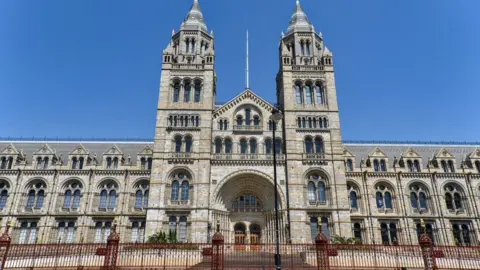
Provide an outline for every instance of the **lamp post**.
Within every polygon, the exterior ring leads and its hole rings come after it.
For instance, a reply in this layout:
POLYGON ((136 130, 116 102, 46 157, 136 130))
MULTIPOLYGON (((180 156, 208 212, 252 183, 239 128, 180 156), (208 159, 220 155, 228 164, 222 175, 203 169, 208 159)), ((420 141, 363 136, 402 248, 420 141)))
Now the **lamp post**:
POLYGON ((273 147, 273 158, 274 180, 274 195, 275 217, 275 232, 276 244, 275 263, 276 269, 281 269, 281 262, 279 242, 279 230, 278 207, 278 188, 277 184, 276 155, 276 141, 275 136, 276 126, 278 122, 282 119, 282 115, 278 109, 274 108, 272 111, 272 114, 269 119, 273 121, 272 126, 273 137, 272 141, 273 147))

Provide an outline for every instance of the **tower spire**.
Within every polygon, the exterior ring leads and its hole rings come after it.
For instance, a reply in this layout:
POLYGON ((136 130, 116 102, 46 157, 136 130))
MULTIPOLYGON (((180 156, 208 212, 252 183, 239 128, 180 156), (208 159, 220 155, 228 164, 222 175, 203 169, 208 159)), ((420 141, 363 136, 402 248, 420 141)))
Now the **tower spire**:
POLYGON ((185 17, 183 23, 182 21, 181 30, 201 30, 207 33, 207 26, 206 26, 202 12, 201 12, 198 0, 194 0, 192 5, 189 11, 185 17))
POLYGON ((310 32, 314 30, 313 26, 309 20, 308 19, 300 4, 299 0, 296 0, 296 5, 293 13, 291 17, 287 31, 287 35, 288 35, 296 31, 306 32, 310 32))
POLYGON ((247 89, 251 88, 249 86, 249 38, 248 31, 247 29, 246 36, 246 89, 247 89))

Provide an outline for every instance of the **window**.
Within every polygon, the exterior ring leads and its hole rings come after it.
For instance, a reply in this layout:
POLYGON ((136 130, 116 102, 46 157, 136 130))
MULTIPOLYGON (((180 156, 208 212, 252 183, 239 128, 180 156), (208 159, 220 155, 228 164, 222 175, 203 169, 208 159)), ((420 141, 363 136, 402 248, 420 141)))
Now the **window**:
POLYGON ((386 162, 383 158, 381 161, 380 159, 380 170, 384 172, 387 171, 386 162))
POLYGON ((58 232, 57 239, 59 243, 72 243, 74 239, 75 229, 75 224, 73 221, 67 222, 69 221, 62 221, 58 222, 58 229, 57 227, 58 232))
POLYGON ((239 115, 238 117, 237 115, 236 122, 238 126, 242 126, 243 123, 242 116, 239 115))
POLYGON ((427 208, 426 190, 423 186, 417 185, 411 185, 410 188, 410 200, 412 209, 417 211, 422 210, 426 210, 427 208))
POLYGON ((72 160, 72 169, 76 169, 77 162, 77 158, 75 157, 73 157, 72 160))
POLYGON ((80 182, 76 181, 69 181, 71 182, 67 182, 63 189, 65 189, 64 196, 63 208, 68 209, 78 209, 81 195, 81 190, 83 186, 80 182))
POLYGON ((305 56, 305 47, 304 46, 305 44, 303 40, 300 42, 301 52, 302 57, 304 54, 305 56))
POLYGON ((303 92, 300 85, 298 84, 296 84, 295 87, 296 103, 298 104, 302 104, 302 100, 303 92))
POLYGON ((310 44, 308 40, 305 45, 306 45, 306 55, 309 56, 310 56, 310 44))
POLYGON ((396 224, 392 222, 390 223, 383 222, 381 224, 380 223, 382 243, 385 245, 390 245, 396 243, 398 243, 397 232, 397 228, 396 224))
POLYGON ((442 160, 441 163, 441 167, 442 165, 443 172, 447 173, 448 171, 448 169, 447 164, 445 160, 442 160))
POLYGON ((313 145, 312 138, 308 137, 305 140, 305 152, 308 153, 313 153, 313 145))
POLYGON ((313 102, 311 87, 311 86, 307 84, 305 87, 306 100, 306 104, 312 104, 313 102))
POLYGON ((452 224, 452 228, 454 237, 455 244, 457 245, 464 246, 468 246, 472 244, 471 234, 470 229, 470 224, 465 224, 455 223, 457 224, 452 224))
POLYGON ((145 221, 133 221, 132 224, 131 238, 131 242, 136 243, 143 243, 144 241, 145 223, 145 221))
POLYGON ((108 181, 101 184, 100 189, 100 199, 99 208, 102 209, 112 209, 116 208, 116 195, 117 197, 116 189, 118 189, 118 187, 116 183, 112 181, 108 181))
POLYGON ((247 152, 247 143, 246 139, 241 139, 240 142, 240 150, 241 154, 246 154, 247 152))
POLYGON ((181 188, 181 200, 184 201, 188 201, 189 197, 189 185, 188 181, 184 180, 182 183, 181 188))
POLYGON ((188 136, 186 136, 185 139, 185 152, 189 153, 192 152, 192 137, 188 136))
POLYGON ((114 157, 113 160, 113 168, 116 169, 118 168, 118 161, 119 161, 118 157, 114 157))
POLYGON ((36 243, 37 237, 37 222, 33 222, 23 221, 25 222, 21 222, 20 228, 19 239, 18 243, 21 244, 32 244, 36 243))
POLYGON ((348 198, 349 196, 350 209, 358 209, 357 192, 352 185, 348 184, 347 183, 348 198))
POLYGON ((250 125, 251 123, 251 111, 250 109, 246 109, 245 112, 245 125, 250 125))
POLYGON ((175 137, 175 152, 179 153, 180 151, 181 153, 182 147, 182 137, 178 135, 176 136, 175 137))
POLYGON ((355 238, 360 242, 358 243, 362 243, 362 233, 361 224, 359 223, 354 223, 353 228, 353 237, 355 238))
POLYGON ((308 184, 308 197, 309 201, 316 201, 316 187, 314 182, 310 181, 308 184))
POLYGON ((260 120, 258 116, 254 116, 254 126, 259 126, 260 122, 260 120))
POLYGON ((480 173, 480 161, 475 161, 475 166, 478 172, 480 173))
POLYGON ((180 172, 175 174, 174 174, 171 179, 171 196, 170 194, 171 201, 180 201, 178 200, 185 201, 185 202, 189 200, 189 194, 191 178, 188 173, 180 172))
POLYGON ((38 157, 36 162, 37 162, 36 170, 37 169, 41 169, 42 167, 42 158, 38 157))
POLYGON ((215 153, 217 154, 221 153, 222 147, 222 142, 221 138, 216 138, 215 141, 215 153))
POLYGON ((179 196, 178 197, 179 193, 179 182, 176 180, 175 179, 172 183, 171 200, 173 201, 177 201, 179 196))
POLYGON ((45 196, 46 184, 43 182, 37 181, 37 182, 30 185, 27 199, 26 208, 30 209, 34 208, 37 209, 41 209, 43 206, 45 196))
POLYGON ((454 163, 452 160, 449 160, 448 163, 448 165, 450 172, 454 173, 455 172, 455 168, 454 163))
MULTIPOLYGON (((435 242, 433 226, 431 223, 426 223, 425 226, 425 232, 429 237, 432 241, 433 242, 435 242)), ((424 233, 420 223, 417 222, 416 226, 417 238, 418 239, 420 239, 420 236, 424 233)))
POLYGON ((152 168, 152 161, 153 161, 151 157, 150 157, 148 158, 147 159, 147 164, 148 170, 151 170, 152 168))
POLYGON ((10 185, 7 183, 2 181, 1 183, 0 181, 0 209, 4 209, 6 207, 6 203, 8 198, 8 192, 10 185))
POLYGON ((180 84, 181 83, 177 82, 174 84, 173 95, 173 102, 175 103, 179 102, 180 94, 180 84))
POLYGON ((316 173, 311 173, 307 178, 307 193, 309 201, 314 202, 312 201, 317 201, 323 204, 327 203, 326 184, 326 179, 325 179, 318 174, 316 173))
POLYGON ((187 217, 183 216, 181 216, 179 220, 179 224, 178 239, 179 242, 186 242, 187 240, 187 217))
POLYGON ((268 154, 272 154, 272 140, 268 138, 268 139, 265 140, 265 153, 268 154))
POLYGON ((235 199, 232 203, 233 212, 260 212, 264 209, 261 207, 263 207, 261 202, 256 195, 249 193, 243 193, 235 199))
POLYGON ((323 182, 319 182, 318 185, 318 200, 324 202, 326 201, 325 190, 325 184, 323 182))
POLYGON ((148 207, 149 186, 149 185, 148 181, 143 180, 134 186, 136 190, 135 195, 135 204, 134 208, 137 209, 143 209, 147 207, 148 207))
POLYGON ((47 157, 45 158, 44 159, 44 164, 43 169, 47 169, 49 165, 49 158, 47 157))
POLYGON ((347 169, 347 171, 351 171, 349 172, 353 171, 353 161, 351 159, 347 159, 346 165, 347 169))
POLYGON ((95 231, 94 242, 97 243, 104 243, 107 241, 108 237, 111 233, 112 222, 110 221, 97 221, 95 225, 95 231))
POLYGON ((169 231, 174 232, 176 232, 177 220, 178 219, 174 216, 170 216, 169 221, 169 231))
POLYGON ((374 166, 374 171, 377 172, 379 171, 379 161, 375 159, 373 162, 374 166))
POLYGON ((392 209, 392 199, 391 190, 385 186, 383 185, 378 185, 376 188, 376 200, 377 208, 380 209, 392 209))
POLYGON ((313 243, 315 243, 315 239, 318 233, 318 218, 316 217, 311 217, 310 220, 311 238, 313 243))
POLYGON ((323 155, 324 150, 323 145, 324 147, 323 143, 323 139, 320 137, 316 137, 315 140, 315 152, 323 155))
POLYGON ((226 138, 228 139, 225 139, 225 153, 230 154, 232 153, 232 142, 230 138, 226 138))
POLYGON ((251 154, 255 154, 256 152, 257 144, 255 139, 250 139, 250 152, 251 154))
POLYGON ((317 82, 315 91, 316 99, 316 103, 319 104, 323 104, 323 88, 320 83, 319 85, 317 82))
POLYGON ((6 157, 2 157, 1 160, 0 165, 0 169, 11 169, 12 167, 13 161, 13 157, 9 157, 8 160, 6 157))
POLYGON ((282 148, 282 140, 280 138, 276 138, 278 139, 275 139, 275 152, 277 153, 281 153, 282 151, 281 152, 282 148))
POLYGON ((190 102, 191 90, 191 86, 190 82, 186 82, 184 88, 184 102, 190 102))
POLYGON ((458 187, 455 185, 451 184, 445 186, 445 202, 448 210, 455 211, 459 211, 463 210, 463 191, 458 187))

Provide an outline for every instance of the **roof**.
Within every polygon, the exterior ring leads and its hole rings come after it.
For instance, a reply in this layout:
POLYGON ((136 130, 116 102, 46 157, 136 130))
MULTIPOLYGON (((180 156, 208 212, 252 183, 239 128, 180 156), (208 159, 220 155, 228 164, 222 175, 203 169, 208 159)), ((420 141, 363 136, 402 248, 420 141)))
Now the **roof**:
POLYGON ((189 11, 185 17, 184 20, 181 25, 180 29, 183 30, 203 30, 201 31, 207 32, 207 27, 202 13, 199 6, 198 0, 194 0, 194 1, 189 11))
POLYGON ((308 19, 307 16, 301 7, 299 0, 296 1, 296 6, 290 20, 289 25, 287 29, 287 35, 297 31, 304 32, 310 32, 314 31, 314 27, 308 19))

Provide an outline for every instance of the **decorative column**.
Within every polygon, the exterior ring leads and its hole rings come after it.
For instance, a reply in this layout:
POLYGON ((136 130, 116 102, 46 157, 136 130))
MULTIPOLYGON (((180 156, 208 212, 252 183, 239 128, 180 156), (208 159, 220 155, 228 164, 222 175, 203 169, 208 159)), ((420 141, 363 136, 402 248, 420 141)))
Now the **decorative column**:
POLYGON ((8 219, 7 224, 5 231, 0 237, 0 249, 2 252, 2 260, 0 268, 0 270, 3 270, 5 267, 6 262, 11 242, 11 238, 9 234, 9 229, 11 226, 11 221, 12 220, 8 219))
POLYGON ((423 260, 424 260, 424 264, 425 270, 434 270, 438 269, 436 265, 435 258, 433 250, 433 243, 426 232, 425 227, 424 221, 422 218, 421 221, 422 233, 419 240, 419 244, 421 248, 423 260))
POLYGON ((212 238, 213 251, 212 258, 212 262, 211 269, 214 270, 219 270, 224 269, 224 238, 222 234, 220 232, 220 220, 218 217, 217 222, 217 227, 216 232, 212 238))

